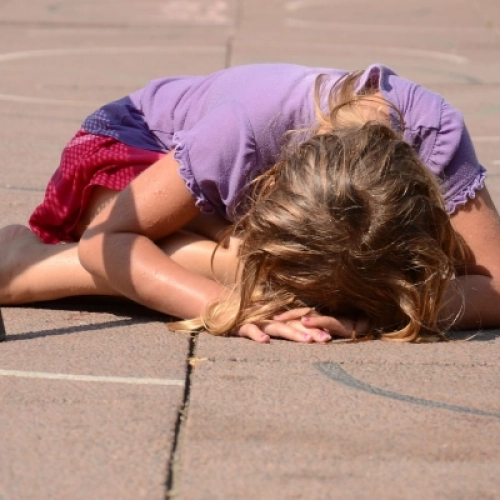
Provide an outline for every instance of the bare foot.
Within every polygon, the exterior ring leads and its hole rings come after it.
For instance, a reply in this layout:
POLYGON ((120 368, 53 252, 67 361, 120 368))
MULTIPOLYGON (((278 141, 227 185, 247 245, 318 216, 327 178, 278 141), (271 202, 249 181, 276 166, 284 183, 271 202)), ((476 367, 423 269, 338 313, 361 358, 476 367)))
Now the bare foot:
POLYGON ((32 263, 33 255, 33 251, 39 251, 44 245, 41 241, 28 227, 16 224, 6 226, 0 229, 0 305, 9 305, 21 303, 29 301, 29 286, 25 286, 22 279, 18 279, 26 268, 32 263))
POLYGON ((104 283, 98 282, 81 266, 78 256, 78 243, 50 244, 45 244, 27 227, 19 225, 12 225, 0 229, 0 305, 14 305, 53 300, 76 295, 118 295, 115 291, 104 283))

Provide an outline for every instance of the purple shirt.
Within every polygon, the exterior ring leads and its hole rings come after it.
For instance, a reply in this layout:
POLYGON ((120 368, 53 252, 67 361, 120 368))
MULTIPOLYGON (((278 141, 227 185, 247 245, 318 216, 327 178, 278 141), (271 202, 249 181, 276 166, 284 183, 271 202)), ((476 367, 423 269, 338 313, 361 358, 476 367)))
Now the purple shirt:
MULTIPOLYGON (((331 87, 347 71, 285 64, 262 64, 232 67, 206 76, 185 76, 154 80, 129 96, 104 106, 86 119, 82 126, 90 133, 110 136, 128 145, 145 149, 165 152, 173 150, 180 165, 180 173, 196 200, 196 204, 205 212, 216 212, 231 220, 246 183, 275 163, 284 144, 286 131, 303 129, 314 125, 314 81, 319 74, 328 74, 331 78, 325 89, 325 97, 331 87)), ((440 96, 414 83, 399 77, 390 69, 381 65, 372 65, 362 74, 358 88, 374 84, 389 102, 402 112, 405 122, 404 139, 412 145, 428 168, 440 178, 447 210, 450 214, 484 185, 485 170, 479 164, 461 114, 440 96)), ((398 113, 391 112, 391 126, 398 127, 398 113)))

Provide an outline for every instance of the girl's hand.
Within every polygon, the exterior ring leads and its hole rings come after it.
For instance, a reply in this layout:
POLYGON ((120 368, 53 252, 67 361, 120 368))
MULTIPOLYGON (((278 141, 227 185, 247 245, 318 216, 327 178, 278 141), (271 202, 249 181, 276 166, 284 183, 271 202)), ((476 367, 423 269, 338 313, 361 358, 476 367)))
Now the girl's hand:
POLYGON ((267 320, 256 323, 249 323, 245 324, 239 328, 237 335, 262 343, 268 343, 271 337, 305 343, 324 343, 331 340, 331 336, 325 331, 319 328, 309 326, 303 323, 300 319, 276 320, 267 320))
POLYGON ((355 319, 346 317, 334 317, 321 315, 315 311, 309 308, 299 308, 287 311, 274 317, 275 320, 287 322, 291 320, 299 320, 305 327, 313 329, 318 329, 322 331, 327 332, 332 336, 346 338, 350 338, 361 337, 369 333, 370 324, 367 318, 359 318, 355 319))
POLYGON ((331 335, 322 328, 307 324, 303 319, 315 311, 310 308, 304 307, 290 310, 282 314, 275 316, 272 320, 268 320, 257 323, 248 323, 239 328, 237 335, 262 343, 268 343, 271 337, 284 339, 298 342, 307 343, 317 342, 318 343, 324 343, 331 340, 331 335))

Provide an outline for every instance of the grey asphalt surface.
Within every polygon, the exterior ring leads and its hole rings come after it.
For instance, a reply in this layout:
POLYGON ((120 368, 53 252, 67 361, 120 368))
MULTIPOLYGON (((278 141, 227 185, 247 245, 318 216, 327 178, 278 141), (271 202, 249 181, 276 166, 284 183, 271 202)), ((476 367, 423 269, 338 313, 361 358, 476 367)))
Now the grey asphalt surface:
MULTIPOLYGON (((242 339, 213 337, 203 333, 192 337, 167 331, 163 316, 126 303, 77 299, 30 307, 2 308, 9 340, 0 344, 0 500, 256 499, 500 499, 500 330, 457 334, 458 342, 429 345, 396 345, 379 342, 354 344, 298 345, 282 341, 260 346, 242 339)), ((257 62, 290 62, 356 70, 378 61, 440 93, 463 111, 480 159, 489 172, 488 187, 500 207, 500 3, 496 0, 393 1, 273 0, 0 0, 0 224, 24 223, 41 198, 46 182, 58 163, 59 154, 87 114, 105 102, 121 97, 153 78, 168 75, 206 73, 233 65, 257 62)))

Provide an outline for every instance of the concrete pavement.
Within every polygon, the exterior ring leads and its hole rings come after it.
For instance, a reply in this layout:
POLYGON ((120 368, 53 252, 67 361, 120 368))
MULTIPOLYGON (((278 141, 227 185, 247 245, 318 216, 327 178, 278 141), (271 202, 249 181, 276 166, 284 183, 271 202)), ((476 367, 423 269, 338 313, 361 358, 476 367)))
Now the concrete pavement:
MULTIPOLYGON (((164 316, 114 301, 72 300, 30 307, 2 308, 9 341, 0 343, 0 500, 109 500, 178 498, 183 500, 228 499, 495 499, 500 498, 500 331, 477 332, 471 341, 426 345, 391 345, 377 341, 357 344, 297 345, 278 340, 264 346, 234 338, 215 338, 203 333, 192 337, 167 331, 164 316)), ((367 1, 323 0, 64 0, 0 0, 0 224, 25 223, 58 162, 59 152, 89 112, 161 75, 206 73, 232 65, 273 61, 356 69, 378 61, 440 93, 464 112, 480 159, 489 172, 488 187, 500 207, 500 2, 481 0, 475 3, 456 0, 410 2, 390 0, 377 5, 367 1)))

